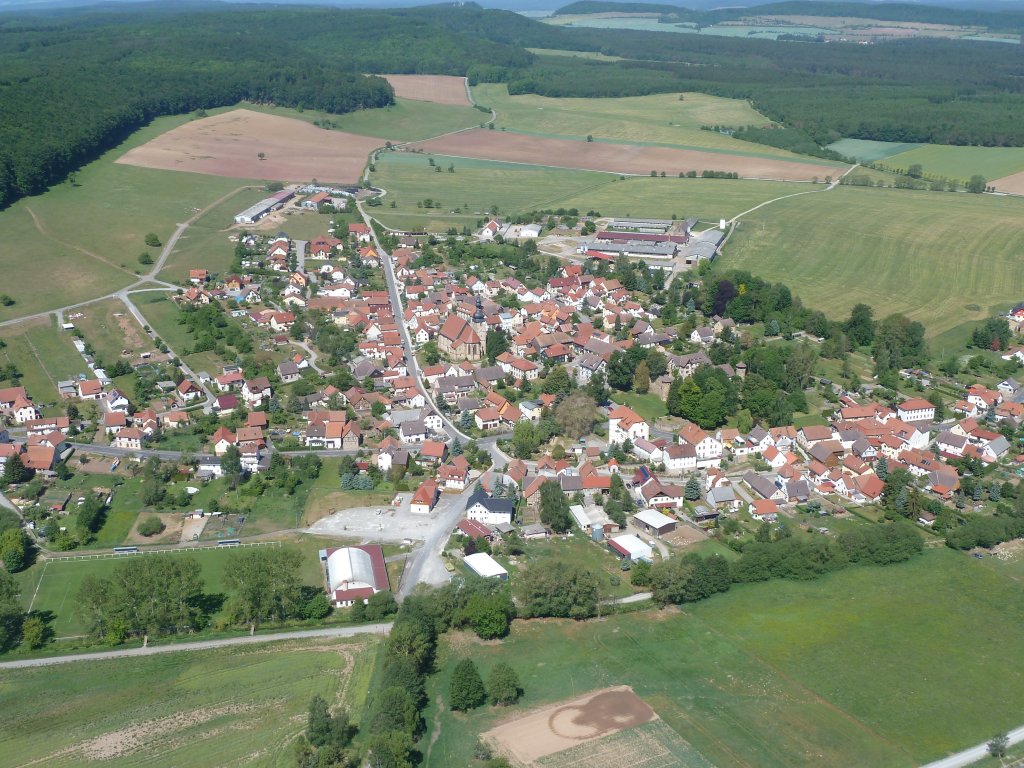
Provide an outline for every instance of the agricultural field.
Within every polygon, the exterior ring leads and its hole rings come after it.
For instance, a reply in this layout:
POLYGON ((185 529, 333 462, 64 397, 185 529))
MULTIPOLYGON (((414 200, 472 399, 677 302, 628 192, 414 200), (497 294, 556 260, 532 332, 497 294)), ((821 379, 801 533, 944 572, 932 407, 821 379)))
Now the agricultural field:
POLYGON ((734 127, 767 124, 770 120, 752 108, 748 102, 696 93, 676 93, 624 98, 552 98, 529 94, 510 96, 505 84, 480 84, 473 88, 475 101, 497 111, 496 127, 537 136, 583 140, 590 134, 596 139, 625 143, 650 144, 690 149, 710 149, 757 157, 800 157, 784 150, 738 140, 717 132, 699 130, 703 126, 723 125, 734 127))
POLYGON ((387 190, 383 206, 367 209, 386 225, 397 228, 443 230, 452 226, 473 228, 495 205, 501 213, 559 207, 566 198, 612 183, 618 177, 608 174, 542 168, 535 166, 492 162, 405 152, 384 152, 380 157, 370 178, 372 184, 387 190), (417 206, 429 199, 434 203, 433 209, 417 206), (442 171, 437 173, 429 164, 431 158, 442 171), (453 173, 446 172, 450 164, 455 169, 453 173))
POLYGON ((923 146, 919 144, 843 138, 826 146, 827 148, 863 163, 874 162, 923 146))
POLYGON ((315 694, 358 714, 377 650, 376 640, 367 635, 345 641, 323 639, 178 653, 7 671, 0 678, 0 704, 5 714, 5 726, 0 733, 0 749, 6 765, 78 766, 100 760, 108 766, 289 765, 293 739, 304 729, 309 701, 315 694))
POLYGON ((429 102, 453 106, 472 106, 468 96, 466 77, 431 75, 387 74, 382 76, 387 80, 394 90, 397 98, 429 102))
POLYGON ((70 334, 57 328, 55 321, 51 316, 11 326, 0 328, 0 340, 5 344, 0 350, 0 364, 14 364, 22 375, 17 386, 24 386, 28 393, 47 415, 64 412, 62 407, 52 407, 58 405, 57 382, 90 372, 83 358, 73 347, 70 334))
POLYGON ((914 164, 921 165, 924 173, 966 181, 978 173, 999 189, 998 180, 1024 171, 1024 147, 986 147, 956 146, 927 144, 885 157, 881 162, 886 167, 905 169, 914 164))
POLYGON ((287 182, 306 181, 316 178, 326 182, 354 183, 358 181, 370 152, 384 143, 379 139, 323 130, 306 122, 242 108, 181 124, 120 156, 116 163, 135 166, 239 179, 259 178, 287 182))
POLYGON ((658 145, 624 144, 605 142, 586 142, 572 139, 537 137, 526 134, 479 129, 418 143, 418 147, 428 152, 463 157, 540 165, 548 167, 603 171, 619 174, 647 175, 653 172, 675 177, 682 173, 712 171, 735 173, 741 178, 805 181, 839 175, 844 166, 817 159, 812 160, 794 155, 788 158, 759 154, 738 154, 722 150, 686 149, 658 145))
POLYGON ((471 655, 484 675, 500 660, 513 665, 526 691, 521 704, 509 709, 482 708, 464 716, 432 708, 427 712, 428 732, 440 725, 440 735, 429 749, 427 766, 468 765, 477 734, 564 699, 611 686, 628 685, 706 762, 722 768, 730 766, 917 765, 988 738, 995 732, 1016 725, 1024 698, 1022 675, 1015 662, 1023 650, 1018 629, 1024 603, 1012 573, 945 549, 928 551, 914 562, 885 568, 857 567, 811 582, 776 582, 743 586, 686 609, 635 613, 589 622, 516 622, 509 638, 499 644, 482 643, 465 634, 448 634, 440 645, 439 674, 432 680, 433 692, 444 695, 454 662, 471 655))
POLYGON ((602 53, 593 51, 577 51, 557 49, 533 48, 526 48, 532 53, 539 55, 571 57, 599 61, 604 61, 609 62, 626 60, 622 57, 606 55, 602 53))
POLYGON ((152 343, 122 301, 112 298, 91 304, 77 310, 67 316, 68 321, 73 322, 77 330, 82 334, 84 341, 92 347, 97 359, 109 364, 119 359, 126 350, 126 357, 135 357, 141 352, 154 350, 152 343))
POLYGON ((368 209, 387 226, 400 229, 426 228, 430 231, 442 231, 452 226, 473 228, 495 205, 502 214, 563 207, 598 211, 607 216, 635 215, 693 217, 717 225, 720 218, 728 219, 760 203, 798 191, 808 191, 814 187, 780 182, 739 180, 632 177, 620 179, 616 175, 544 168, 534 166, 412 153, 383 153, 370 180, 387 191, 382 207, 368 209), (416 206, 428 198, 442 206, 429 209, 416 206), (443 169, 439 174, 429 166, 429 158, 443 169), (448 165, 454 165, 455 173, 447 173, 448 165))
POLYGON ((57 185, 44 194, 19 201, 0 213, 0 231, 4 231, 5 247, 0 254, 0 268, 5 276, 2 292, 11 295, 17 301, 12 307, 0 307, 0 321, 99 297, 134 282, 143 267, 136 261, 141 252, 149 251, 155 260, 159 249, 146 248, 143 237, 151 231, 166 241, 176 226, 200 209, 244 184, 238 180, 133 167, 113 162, 127 151, 189 120, 188 115, 156 119, 117 147, 75 173, 73 181, 57 185), (40 290, 41 276, 45 276, 45 290, 40 290))
POLYGON ((830 192, 782 200, 745 217, 725 248, 718 269, 739 268, 789 285, 809 306, 823 309, 832 318, 841 318, 859 301, 873 306, 879 318, 897 310, 923 323, 930 338, 968 322, 983 319, 1024 294, 1024 277, 1019 270, 1018 257, 1024 247, 1024 235, 1018 225, 1024 207, 1019 200, 978 195, 839 187, 830 192))
POLYGON ((301 120, 321 127, 346 133, 379 138, 377 146, 382 146, 386 140, 401 142, 422 140, 453 131, 475 126, 489 119, 489 115, 468 106, 463 88, 462 101, 457 105, 410 98, 397 97, 393 106, 359 110, 339 115, 312 110, 299 110, 271 105, 245 103, 224 109, 207 111, 210 115, 219 114, 239 107, 256 112, 301 120))

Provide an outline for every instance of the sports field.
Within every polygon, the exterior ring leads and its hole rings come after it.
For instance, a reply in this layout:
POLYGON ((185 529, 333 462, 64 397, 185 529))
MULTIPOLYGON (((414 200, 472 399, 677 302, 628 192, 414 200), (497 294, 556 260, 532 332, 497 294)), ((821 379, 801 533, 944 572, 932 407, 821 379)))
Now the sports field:
POLYGON ((905 169, 914 164, 920 164, 924 173, 968 181, 976 173, 991 182, 1024 170, 1024 147, 976 147, 927 144, 890 156, 881 161, 887 167, 905 169))
POLYGON ((293 739, 304 730, 309 702, 315 694, 354 713, 359 713, 378 645, 371 636, 360 636, 351 641, 315 640, 165 654, 152 657, 89 662, 2 672, 0 676, 0 708, 4 713, 4 724, 0 731, 0 753, 4 766, 77 766, 98 763, 116 768, 124 766, 217 766, 234 765, 271 766, 291 765, 293 739))
POLYGON ((427 720, 442 727, 426 763, 431 766, 468 765, 476 734, 535 709, 608 686, 628 685, 680 736, 713 765, 793 768, 797 766, 914 766, 989 738, 993 733, 1018 725, 1024 702, 1024 674, 1017 663, 1024 646, 1018 627, 1024 608, 1024 599, 1012 571, 946 549, 929 551, 911 563, 883 568, 852 568, 814 582, 774 582, 736 587, 730 592, 685 609, 630 614, 591 622, 515 622, 511 636, 500 644, 482 644, 465 635, 448 635, 443 642, 434 692, 443 692, 456 659, 470 655, 484 675, 500 660, 514 666, 526 695, 515 709, 479 709, 465 716, 429 710, 427 720))
POLYGON ((481 84, 473 87, 474 97, 478 103, 496 110, 498 128, 545 137, 583 139, 592 134, 593 138, 626 143, 655 144, 690 149, 716 149, 754 156, 798 158, 786 150, 737 140, 717 132, 699 130, 703 126, 721 125, 734 127, 765 124, 771 121, 742 100, 721 98, 698 93, 676 93, 624 98, 552 98, 534 95, 510 96, 505 84, 481 84))
MULTIPOLYGON (((87 629, 76 609, 75 599, 82 579, 88 575, 103 577, 109 575, 117 566, 119 559, 110 558, 85 557, 43 561, 16 575, 21 587, 22 605, 35 611, 51 613, 56 617, 52 626, 57 638, 72 638, 83 635, 87 629)), ((232 552, 237 550, 212 548, 191 551, 175 550, 173 557, 194 557, 201 565, 205 593, 215 595, 224 593, 224 572, 232 552)), ((316 544, 306 541, 301 544, 288 544, 282 545, 295 548, 305 556, 302 571, 303 583, 313 586, 321 585, 322 579, 316 544)))
POLYGON ((760 276, 787 283, 810 307, 820 308, 833 318, 843 318, 854 304, 862 302, 872 306, 879 318, 898 311, 923 323, 930 338, 971 320, 983 319, 997 309, 1024 296, 1024 276, 1019 267, 1019 255, 1024 249, 1024 232, 1019 225, 1024 208, 1021 200, 966 194, 919 192, 841 187, 825 193, 801 196, 769 205, 744 218, 725 248, 718 268, 745 268, 760 276), (967 308, 978 304, 980 311, 967 308))

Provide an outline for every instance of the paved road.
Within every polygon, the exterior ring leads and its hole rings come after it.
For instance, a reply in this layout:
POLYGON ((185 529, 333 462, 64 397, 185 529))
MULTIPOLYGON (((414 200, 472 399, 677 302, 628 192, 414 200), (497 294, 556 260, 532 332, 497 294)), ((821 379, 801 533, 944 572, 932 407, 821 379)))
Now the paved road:
MULTIPOLYGON (((955 754, 922 766, 922 768, 963 768, 979 761, 988 756, 987 742, 972 747, 955 754)), ((1009 746, 1024 742, 1024 725, 1007 733, 1009 746)))
POLYGON ((422 546, 410 553, 398 595, 399 599, 409 596, 418 583, 425 583, 436 586, 448 583, 452 576, 445 567, 441 554, 450 534, 464 514, 466 504, 475 487, 475 482, 457 496, 443 496, 433 512, 434 524, 429 535, 424 541, 422 546))
POLYGON ((305 274, 305 269, 306 249, 309 241, 301 240, 295 240, 296 252, 296 261, 297 271, 305 274))
POLYGON ((247 635, 229 638, 162 645, 151 645, 147 647, 79 654, 4 662, 0 662, 0 669, 11 669, 47 666, 82 661, 91 661, 154 655, 158 654, 273 642, 310 638, 341 638, 367 634, 387 635, 393 624, 389 622, 355 627, 345 627, 277 633, 262 635, 247 635))

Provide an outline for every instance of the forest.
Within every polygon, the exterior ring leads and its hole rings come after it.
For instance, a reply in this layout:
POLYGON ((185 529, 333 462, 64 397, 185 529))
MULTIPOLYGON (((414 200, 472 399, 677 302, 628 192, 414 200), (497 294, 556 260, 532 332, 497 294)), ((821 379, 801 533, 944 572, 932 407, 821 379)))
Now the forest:
POLYGON ((485 10, 473 4, 368 11, 294 7, 235 8, 197 3, 185 8, 111 9, 0 17, 0 209, 24 195, 38 194, 156 117, 252 101, 338 113, 393 104, 394 93, 385 80, 364 73, 417 73, 468 75, 472 82, 507 82, 510 92, 552 96, 607 97, 690 91, 744 99, 790 132, 747 132, 746 138, 807 151, 842 137, 896 141, 999 146, 1024 146, 1024 81, 1020 77, 1020 50, 1016 46, 936 39, 910 40, 869 46, 772 41, 649 32, 553 27, 507 11, 485 10), (526 47, 598 52, 627 59, 613 62, 531 54, 526 47))
POLYGON ((421 20, 373 12, 314 9, 219 10, 222 6, 192 6, 180 14, 162 10, 67 12, 47 17, 0 15, 0 209, 24 195, 36 194, 115 145, 155 117, 252 101, 338 113, 393 104, 394 92, 384 78, 363 76, 364 72, 463 74, 468 63, 488 61, 524 67, 533 57, 527 52, 423 24, 421 20))

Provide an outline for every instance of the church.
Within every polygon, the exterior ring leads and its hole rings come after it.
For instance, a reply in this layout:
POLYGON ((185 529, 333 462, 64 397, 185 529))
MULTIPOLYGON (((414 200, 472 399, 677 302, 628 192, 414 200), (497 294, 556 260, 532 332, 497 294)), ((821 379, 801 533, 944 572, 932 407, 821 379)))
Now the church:
POLYGON ((470 320, 466 320, 454 313, 449 315, 440 329, 438 336, 438 349, 454 361, 464 360, 477 361, 482 359, 484 351, 484 341, 486 337, 486 323, 481 300, 477 297, 476 309, 470 320))

